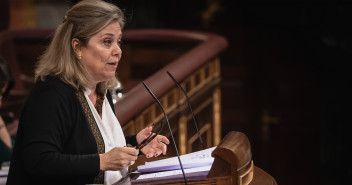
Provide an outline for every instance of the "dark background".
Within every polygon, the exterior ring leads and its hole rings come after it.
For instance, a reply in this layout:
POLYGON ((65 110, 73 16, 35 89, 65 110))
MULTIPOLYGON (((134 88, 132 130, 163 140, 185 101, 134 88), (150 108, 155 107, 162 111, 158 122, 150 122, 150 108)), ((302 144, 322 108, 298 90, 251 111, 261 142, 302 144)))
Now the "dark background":
POLYGON ((202 31, 217 33, 227 38, 230 46, 221 54, 222 78, 222 116, 223 136, 232 130, 241 131, 248 136, 252 146, 253 158, 255 164, 269 173, 282 185, 341 184, 348 181, 352 174, 349 129, 351 123, 351 92, 350 88, 351 84, 351 29, 352 7, 348 2, 322 1, 250 1, 220 0, 179 0, 175 1, 157 0, 119 0, 114 2, 125 10, 128 19, 125 29, 160 28, 202 31))

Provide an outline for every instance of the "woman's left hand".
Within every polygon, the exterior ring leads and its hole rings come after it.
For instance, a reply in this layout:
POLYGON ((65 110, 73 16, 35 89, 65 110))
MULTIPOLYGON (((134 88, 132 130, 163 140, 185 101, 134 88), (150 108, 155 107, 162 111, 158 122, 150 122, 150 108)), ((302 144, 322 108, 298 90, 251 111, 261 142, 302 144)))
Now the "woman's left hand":
MULTIPOLYGON (((157 135, 155 138, 144 147, 140 150, 146 155, 147 158, 154 157, 152 156, 156 157, 160 155, 161 153, 164 155, 166 155, 167 148, 167 144, 169 144, 169 140, 164 136, 160 135, 157 135)), ((140 143, 150 135, 152 130, 152 126, 150 126, 142 130, 137 134, 136 139, 137 137, 137 142, 140 143)))

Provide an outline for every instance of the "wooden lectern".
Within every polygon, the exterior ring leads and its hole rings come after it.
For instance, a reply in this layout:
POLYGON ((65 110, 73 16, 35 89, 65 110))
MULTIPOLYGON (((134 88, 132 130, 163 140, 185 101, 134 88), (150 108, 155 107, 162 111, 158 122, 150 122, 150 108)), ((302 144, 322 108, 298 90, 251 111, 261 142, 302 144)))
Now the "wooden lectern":
MULTIPOLYGON (((254 166, 252 159, 251 148, 250 143, 246 135, 240 132, 233 131, 228 134, 225 137, 214 150, 212 153, 214 160, 213 164, 208 174, 207 178, 203 179, 193 180, 187 180, 187 183, 191 185, 196 184, 232 185, 278 185, 274 178, 258 167, 254 166)), ((179 182, 159 182, 147 183, 150 184, 159 184, 176 185, 180 185, 185 184, 181 178, 179 182)), ((140 164, 141 161, 137 162, 140 164)))

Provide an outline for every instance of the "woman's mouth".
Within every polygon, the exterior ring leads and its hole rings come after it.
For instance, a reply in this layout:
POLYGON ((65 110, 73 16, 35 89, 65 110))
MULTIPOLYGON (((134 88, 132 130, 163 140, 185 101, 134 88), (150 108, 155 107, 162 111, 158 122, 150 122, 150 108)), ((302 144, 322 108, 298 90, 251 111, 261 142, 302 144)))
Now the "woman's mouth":
POLYGON ((108 62, 110 63, 106 63, 111 66, 117 67, 118 63, 119 62, 108 62))

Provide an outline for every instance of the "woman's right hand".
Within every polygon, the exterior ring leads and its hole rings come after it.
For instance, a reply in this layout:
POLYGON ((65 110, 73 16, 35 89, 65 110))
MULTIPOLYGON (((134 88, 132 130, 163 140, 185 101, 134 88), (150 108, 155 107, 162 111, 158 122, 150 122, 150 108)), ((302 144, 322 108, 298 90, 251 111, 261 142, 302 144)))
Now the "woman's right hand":
POLYGON ((134 164, 135 160, 137 160, 139 152, 137 149, 129 147, 116 147, 106 153, 98 155, 100 156, 100 170, 103 171, 112 170, 114 171, 121 170, 133 164, 134 164))

